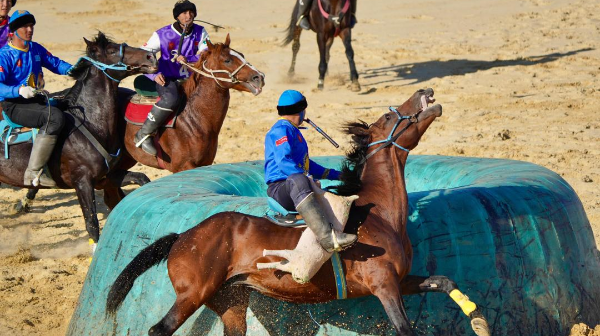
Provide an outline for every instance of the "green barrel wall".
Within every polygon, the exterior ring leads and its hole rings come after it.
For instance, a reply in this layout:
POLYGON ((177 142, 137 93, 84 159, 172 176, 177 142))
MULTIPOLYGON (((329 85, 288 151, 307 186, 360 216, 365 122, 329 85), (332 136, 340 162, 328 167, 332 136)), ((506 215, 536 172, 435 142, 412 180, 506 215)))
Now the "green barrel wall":
MULTIPOLYGON (((414 249, 412 275, 446 275, 456 281, 464 293, 481 306, 494 335, 567 335, 572 323, 583 322, 593 325, 600 323, 600 263, 591 228, 581 203, 574 191, 561 177, 545 168, 529 163, 509 160, 410 155, 406 169, 406 177, 409 196, 409 233, 414 249)), ((214 165, 179 173, 159 179, 132 192, 113 210, 108 218, 68 330, 68 335, 145 335, 148 329, 163 317, 175 300, 165 264, 154 267, 139 278, 114 319, 106 317, 104 308, 108 289, 117 276, 139 251, 165 234, 185 231, 214 213, 225 211, 236 211, 256 215, 263 215, 267 208, 262 161, 214 165)), ((248 314, 248 335, 393 335, 393 330, 378 300, 371 297, 313 305, 296 305, 278 301, 256 294, 252 298, 248 314)), ((431 293, 405 297, 409 317, 417 335, 472 335, 467 318, 445 294, 431 293)), ((222 324, 211 310, 202 308, 182 326, 176 335, 222 335, 222 324)), ((326 166, 339 167, 342 157, 322 157, 314 159, 326 166)))

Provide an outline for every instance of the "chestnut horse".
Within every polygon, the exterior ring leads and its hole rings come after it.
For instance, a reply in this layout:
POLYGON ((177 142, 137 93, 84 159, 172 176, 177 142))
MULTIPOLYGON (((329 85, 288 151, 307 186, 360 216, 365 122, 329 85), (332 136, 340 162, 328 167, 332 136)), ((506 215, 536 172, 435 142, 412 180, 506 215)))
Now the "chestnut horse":
MULTIPOLYGON (((212 164, 216 155, 219 134, 229 107, 230 89, 249 92, 255 95, 260 94, 264 85, 264 74, 245 61, 243 55, 230 48, 230 39, 228 34, 225 43, 213 44, 207 40, 208 49, 194 66, 200 73, 190 69, 193 75, 182 85, 187 97, 187 105, 178 115, 176 127, 160 130, 158 134, 161 152, 161 166, 155 157, 134 146, 133 137, 141 127, 125 122, 121 117, 119 132, 126 148, 118 168, 128 170, 138 162, 151 167, 177 172, 212 164), (213 71, 214 76, 203 70, 205 68, 213 71)), ((136 183, 141 186, 150 180, 139 175, 137 179, 123 179, 121 185, 113 185, 105 189, 105 196, 111 203, 107 204, 111 209, 116 204, 114 200, 121 200, 125 195, 120 187, 124 184, 136 183)), ((12 214, 27 211, 38 190, 31 189, 23 199, 13 206, 12 214)), ((122 101, 128 101, 133 91, 121 89, 119 93, 122 101)))
POLYGON ((188 69, 193 72, 188 80, 184 82, 183 89, 187 97, 187 104, 177 117, 177 124, 175 128, 168 128, 161 130, 158 136, 164 163, 161 168, 156 157, 146 153, 140 148, 135 147, 133 137, 141 127, 127 123, 124 138, 125 144, 129 157, 125 159, 121 166, 127 169, 134 165, 136 161, 151 167, 166 169, 172 172, 178 172, 212 164, 216 155, 219 134, 228 110, 230 97, 230 89, 249 92, 256 96, 261 93, 264 82, 264 74, 256 69, 244 59, 243 55, 230 48, 230 38, 228 34, 225 41, 214 45, 207 40, 208 49, 204 51, 196 64, 188 69))
MULTIPOLYGON (((65 115, 65 123, 47 167, 60 189, 75 189, 84 217, 87 232, 93 243, 97 243, 100 234, 94 189, 112 189, 126 180, 138 177, 137 173, 131 173, 114 165, 121 151, 122 145, 117 128, 119 113, 117 101, 117 91, 120 80, 135 74, 156 72, 157 62, 153 54, 144 50, 114 43, 100 32, 93 42, 84 39, 87 45, 86 56, 77 63, 71 71, 71 76, 77 80, 74 86, 65 92, 63 103, 67 105, 65 115), (85 130, 89 131, 90 137, 85 135, 85 130)), ((32 146, 29 142, 10 147, 10 160, 4 158, 4 145, 0 151, 0 181, 17 187, 34 188, 23 184, 23 174, 27 166, 32 146)), ((104 195, 107 205, 115 206, 119 199, 112 199, 110 193, 104 195)))
MULTIPOLYGON (((374 295, 380 300, 398 334, 411 334, 410 323, 405 312, 402 295, 426 292, 443 292, 451 295, 471 320, 471 324, 478 335, 489 335, 487 322, 474 303, 461 293, 454 282, 443 276, 423 277, 409 276, 413 254, 406 228, 408 203, 404 172, 408 151, 416 147, 419 140, 429 126, 442 112, 441 105, 427 106, 433 99, 433 89, 418 91, 395 111, 385 114, 372 124, 354 123, 348 125, 347 132, 353 135, 355 146, 343 167, 342 184, 338 189, 341 194, 356 194, 360 196, 351 211, 346 230, 359 234, 358 242, 340 254, 345 270, 349 298, 374 295)), ((108 294, 106 310, 108 314, 114 314, 131 289, 136 278, 151 267, 167 259, 168 272, 176 294, 176 301, 165 317, 149 330, 149 335, 172 335, 200 306, 205 305, 217 313, 224 323, 225 335, 246 335, 246 312, 251 291, 256 290, 267 296, 296 303, 310 303, 325 302, 336 299, 336 286, 330 271, 322 269, 306 284, 297 284, 290 274, 274 270, 258 270, 256 264, 279 261, 279 257, 263 257, 263 250, 293 249, 303 232, 273 225, 268 219, 232 212, 225 212, 214 215, 182 234, 173 233, 163 237, 140 252, 117 277, 108 294)))
MULTIPOLYGON (((320 55, 318 89, 322 90, 324 87, 324 79, 327 69, 330 57, 330 50, 335 37, 339 35, 343 42, 350 69, 351 90, 357 92, 361 90, 358 80, 359 76, 354 61, 354 53, 351 42, 351 30, 350 26, 351 18, 351 10, 344 11, 344 7, 349 0, 313 0, 308 15, 311 28, 317 35, 317 41, 320 55), (321 7, 327 16, 321 11, 321 7)), ((293 53, 291 65, 288 72, 288 76, 293 76, 295 72, 296 57, 300 48, 300 37, 303 29, 296 25, 299 6, 297 0, 290 19, 287 34, 282 45, 286 46, 293 41, 292 49, 293 53)))

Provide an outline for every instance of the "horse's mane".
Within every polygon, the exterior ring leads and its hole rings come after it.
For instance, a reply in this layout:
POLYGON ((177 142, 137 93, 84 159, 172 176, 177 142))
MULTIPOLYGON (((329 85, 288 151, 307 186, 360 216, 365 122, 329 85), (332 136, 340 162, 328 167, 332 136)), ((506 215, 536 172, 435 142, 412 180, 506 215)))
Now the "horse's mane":
POLYGON ((364 134, 360 134, 355 130, 360 129, 369 130, 369 125, 365 122, 360 120, 357 122, 352 122, 347 124, 343 129, 346 134, 351 134, 353 142, 352 149, 348 152, 342 165, 340 178, 341 184, 334 188, 339 195, 348 196, 357 194, 362 189, 362 183, 360 178, 364 167, 365 159, 370 141, 370 135, 365 132, 360 132, 364 134))
MULTIPOLYGON (((91 63, 84 60, 81 60, 71 69, 70 74, 71 77, 77 80, 83 79, 87 73, 87 71, 90 67, 91 63)), ((104 32, 99 31, 97 35, 92 42, 96 45, 101 53, 105 53, 106 49, 110 43, 114 42, 103 33, 104 32)), ((86 51, 86 56, 92 57, 91 51, 88 47, 86 51)))
MULTIPOLYGON (((201 74, 193 72, 190 76, 182 85, 183 91, 184 89, 185 94, 188 98, 192 95, 198 86, 200 81, 201 74)), ((214 53, 220 54, 224 48, 229 48, 223 43, 216 43, 213 50, 209 53, 206 50, 200 53, 199 60, 194 64, 194 68, 201 69, 203 62, 208 58, 209 54, 214 53)))

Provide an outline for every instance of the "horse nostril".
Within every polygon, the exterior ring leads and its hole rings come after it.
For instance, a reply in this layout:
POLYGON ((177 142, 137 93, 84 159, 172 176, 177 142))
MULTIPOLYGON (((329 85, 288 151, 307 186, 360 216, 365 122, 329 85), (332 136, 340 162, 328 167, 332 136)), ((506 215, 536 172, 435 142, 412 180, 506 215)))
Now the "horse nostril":
POLYGON ((255 74, 252 78, 252 81, 259 83, 263 82, 262 81, 262 76, 256 75, 255 74))

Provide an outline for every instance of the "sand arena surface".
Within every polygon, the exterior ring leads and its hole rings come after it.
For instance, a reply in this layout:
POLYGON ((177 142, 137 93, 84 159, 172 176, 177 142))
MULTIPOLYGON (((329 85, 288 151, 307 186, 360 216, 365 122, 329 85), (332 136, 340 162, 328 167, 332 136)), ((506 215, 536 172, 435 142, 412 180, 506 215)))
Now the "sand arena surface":
MULTIPOLYGON (((528 161, 547 167, 563 176, 579 195, 593 227, 596 241, 600 242, 600 70, 600 2, 579 0, 431 1, 425 3, 391 0, 359 1, 358 15, 359 23, 353 31, 355 58, 363 90, 359 93, 350 92, 348 66, 341 41, 336 38, 324 92, 316 91, 318 54, 314 33, 304 32, 294 80, 286 78, 292 49, 279 47, 289 20, 293 1, 255 0, 251 2, 195 0, 200 18, 227 27, 223 30, 208 29, 213 41, 222 43, 227 32, 231 34, 232 47, 244 53, 248 61, 267 74, 265 90, 258 98, 246 93, 232 92, 230 108, 221 133, 216 163, 262 159, 264 134, 276 118, 275 107, 279 93, 286 89, 297 89, 307 94, 309 116, 343 146, 337 150, 313 130, 304 132, 314 155, 343 155, 350 140, 339 131, 343 123, 360 119, 371 122, 384 113, 389 105, 401 103, 419 88, 433 87, 438 102, 444 106, 444 115, 433 124, 413 153, 504 158, 528 161)), ((31 212, 15 218, 7 217, 7 207, 25 195, 25 191, 2 186, 0 192, 0 335, 64 335, 88 268, 87 235, 76 196, 72 190, 42 190, 31 212)), ((35 40, 63 59, 74 63, 85 47, 82 37, 92 38, 98 29, 110 35, 115 41, 141 46, 154 30, 172 22, 171 9, 174 1, 154 0, 64 0, 58 1, 20 0, 15 9, 28 9, 37 17, 35 40)), ((46 73, 47 90, 57 91, 73 84, 70 79, 46 73)), ((99 219, 103 225, 108 214, 101 192, 97 192, 99 219)), ((169 173, 138 165, 135 170, 144 172, 153 180, 169 173)), ((600 335, 600 326, 593 330, 577 324, 572 335, 600 335)), ((131 88, 132 77, 122 84, 131 88)))

